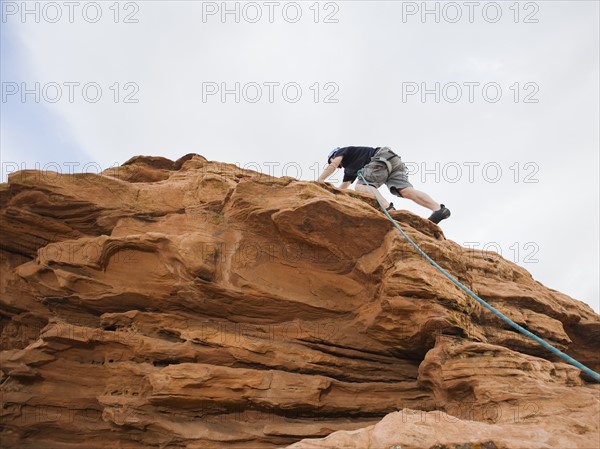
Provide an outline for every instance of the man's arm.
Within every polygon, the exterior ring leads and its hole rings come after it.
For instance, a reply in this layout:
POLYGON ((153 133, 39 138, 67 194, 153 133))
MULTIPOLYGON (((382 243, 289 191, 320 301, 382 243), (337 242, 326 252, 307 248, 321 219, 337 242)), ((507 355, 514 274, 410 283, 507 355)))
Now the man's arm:
POLYGON ((345 181, 347 182, 343 182, 340 186, 340 189, 345 189, 349 188, 352 183, 352 181, 345 181))
POLYGON ((318 182, 322 183, 334 173, 339 167, 342 161, 343 157, 344 156, 341 156, 334 158, 328 166, 324 169, 323 173, 319 176, 318 181, 318 182))

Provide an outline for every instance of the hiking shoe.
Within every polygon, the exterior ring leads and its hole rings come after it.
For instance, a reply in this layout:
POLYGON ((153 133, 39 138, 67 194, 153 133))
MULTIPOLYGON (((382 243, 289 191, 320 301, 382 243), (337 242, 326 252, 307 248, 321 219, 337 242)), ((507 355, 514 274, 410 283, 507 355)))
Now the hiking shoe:
POLYGON ((386 211, 392 211, 396 210, 393 204, 394 203, 390 203, 388 207, 387 206, 386 211))
POLYGON ((442 220, 447 218, 450 217, 451 213, 449 209, 447 208, 442 204, 441 203, 441 208, 438 210, 432 213, 432 214, 428 219, 434 223, 438 224, 442 220))

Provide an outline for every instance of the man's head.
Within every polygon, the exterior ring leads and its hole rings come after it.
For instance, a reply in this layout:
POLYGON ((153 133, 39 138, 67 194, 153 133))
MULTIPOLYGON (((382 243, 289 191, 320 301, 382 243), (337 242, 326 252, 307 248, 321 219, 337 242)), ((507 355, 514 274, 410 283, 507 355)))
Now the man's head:
POLYGON ((331 161, 334 157, 336 153, 340 148, 341 147, 336 147, 335 149, 330 152, 327 159, 327 163, 330 164, 331 164, 331 161))

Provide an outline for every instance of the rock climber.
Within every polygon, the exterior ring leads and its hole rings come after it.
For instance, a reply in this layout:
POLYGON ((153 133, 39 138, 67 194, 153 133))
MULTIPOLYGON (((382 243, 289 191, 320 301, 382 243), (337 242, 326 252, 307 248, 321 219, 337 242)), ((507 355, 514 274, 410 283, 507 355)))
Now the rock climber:
POLYGON ((339 168, 344 168, 343 182, 340 187, 344 189, 348 188, 357 177, 357 172, 362 168, 362 174, 368 185, 361 179, 357 180, 356 191, 370 193, 369 185, 375 188, 375 193, 388 212, 395 209, 393 203, 388 202, 377 189, 385 183, 392 194, 400 197, 409 199, 420 205, 429 209, 433 212, 428 219, 436 224, 451 215, 450 210, 443 205, 436 202, 427 194, 415 189, 409 181, 405 166, 400 157, 388 147, 380 147, 374 148, 370 147, 348 146, 350 147, 336 148, 330 152, 327 159, 328 165, 317 180, 322 183, 328 178, 339 168))

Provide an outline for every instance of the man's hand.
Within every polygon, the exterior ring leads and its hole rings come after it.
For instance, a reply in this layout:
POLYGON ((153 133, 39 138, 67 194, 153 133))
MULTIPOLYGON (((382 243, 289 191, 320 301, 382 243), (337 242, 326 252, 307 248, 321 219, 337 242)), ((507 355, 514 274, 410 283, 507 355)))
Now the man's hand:
POLYGON ((339 167, 342 161, 343 157, 344 156, 340 156, 335 158, 334 158, 319 177, 317 181, 320 183, 322 183, 334 173, 339 167))

